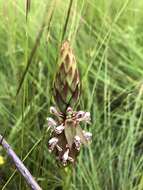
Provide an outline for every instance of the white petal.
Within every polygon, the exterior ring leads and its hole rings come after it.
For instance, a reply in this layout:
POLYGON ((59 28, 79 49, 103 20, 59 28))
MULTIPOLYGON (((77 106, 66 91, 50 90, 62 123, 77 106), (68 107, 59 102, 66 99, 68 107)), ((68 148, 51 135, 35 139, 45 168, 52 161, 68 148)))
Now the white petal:
POLYGON ((50 113, 56 115, 54 116, 60 117, 61 115, 61 113, 57 111, 57 109, 55 107, 51 106, 50 109, 50 113))
POLYGON ((74 138, 75 141, 80 142, 80 137, 76 135, 74 138))
POLYGON ((49 150, 50 152, 53 151, 56 146, 58 142, 58 139, 55 137, 54 137, 50 139, 48 143, 49 143, 49 150))
POLYGON ((76 118, 79 119, 84 117, 85 113, 84 111, 78 111, 76 114, 76 118))
POLYGON ((69 150, 70 149, 67 149, 63 156, 63 160, 68 160, 69 150))
POLYGON ((48 124, 49 127, 54 129, 57 125, 56 121, 52 118, 48 117, 50 118, 47 118, 48 124))
POLYGON ((55 128, 56 135, 57 134, 61 134, 64 129, 64 125, 62 123, 61 125, 55 128))
POLYGON ((81 140, 79 136, 75 136, 74 139, 74 143, 76 147, 76 148, 79 152, 81 144, 81 140))
POLYGON ((81 122, 79 121, 85 121, 86 123, 90 123, 91 118, 90 117, 90 112, 78 111, 76 115, 76 116, 77 121, 81 122))
POLYGON ((58 138, 54 137, 49 140, 49 145, 56 144, 57 144, 58 140, 58 138))
POLYGON ((92 138, 92 133, 88 132, 86 132, 83 130, 84 137, 85 137, 87 141, 90 141, 92 138))
POLYGON ((91 120, 91 117, 90 112, 85 112, 85 116, 84 116, 86 120, 91 120))
POLYGON ((67 110, 67 112, 71 112, 69 113, 73 112, 73 109, 70 107, 68 107, 67 110))
POLYGON ((68 160, 69 154, 69 150, 68 148, 64 154, 63 154, 62 158, 62 162, 64 166, 66 165, 68 160))
POLYGON ((59 115, 59 114, 56 108, 52 106, 50 108, 50 113, 55 115, 59 115))

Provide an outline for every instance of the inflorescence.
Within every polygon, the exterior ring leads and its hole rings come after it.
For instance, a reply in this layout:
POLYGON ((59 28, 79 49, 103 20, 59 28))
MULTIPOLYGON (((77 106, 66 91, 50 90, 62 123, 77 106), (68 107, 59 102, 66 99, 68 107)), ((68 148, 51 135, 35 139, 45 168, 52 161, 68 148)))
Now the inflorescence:
POLYGON ((57 159, 65 166, 69 163, 75 163, 76 156, 77 156, 80 150, 82 144, 86 144, 90 142, 93 135, 89 132, 84 131, 80 126, 80 122, 86 123, 90 123, 91 120, 89 112, 79 111, 73 111, 71 107, 68 107, 66 111, 66 115, 58 111, 55 107, 51 107, 50 109, 50 113, 55 117, 55 119, 51 118, 52 117, 47 118, 48 124, 51 130, 51 136, 52 136, 48 143, 49 152, 54 152, 56 156, 57 159))

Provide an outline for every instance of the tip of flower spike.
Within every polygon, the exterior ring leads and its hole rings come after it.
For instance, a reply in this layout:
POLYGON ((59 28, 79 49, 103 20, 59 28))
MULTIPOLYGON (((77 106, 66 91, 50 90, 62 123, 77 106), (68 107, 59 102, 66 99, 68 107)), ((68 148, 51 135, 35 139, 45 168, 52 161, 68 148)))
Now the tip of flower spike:
POLYGON ((67 105, 71 106, 75 106, 78 102, 80 94, 80 79, 78 70, 76 60, 71 47, 69 41, 65 41, 62 45, 61 48, 61 52, 59 62, 60 62, 58 71, 55 77, 53 91, 53 96, 56 104, 60 111, 64 113, 65 114, 67 106, 67 105))

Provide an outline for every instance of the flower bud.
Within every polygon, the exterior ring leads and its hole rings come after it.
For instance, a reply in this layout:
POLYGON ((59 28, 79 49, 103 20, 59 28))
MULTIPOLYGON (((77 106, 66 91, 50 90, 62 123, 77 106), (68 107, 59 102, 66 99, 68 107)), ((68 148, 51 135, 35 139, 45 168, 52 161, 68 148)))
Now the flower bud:
POLYGON ((67 116, 68 115, 72 115, 73 113, 73 109, 70 107, 68 107, 66 111, 67 116))
POLYGON ((76 62, 75 57, 68 41, 65 41, 62 45, 61 49, 60 60, 60 64, 59 69, 57 73, 55 78, 53 91, 54 97, 54 99, 58 107, 62 113, 65 113, 68 106, 74 107, 77 103, 79 98, 80 92, 80 84, 79 75, 76 62))

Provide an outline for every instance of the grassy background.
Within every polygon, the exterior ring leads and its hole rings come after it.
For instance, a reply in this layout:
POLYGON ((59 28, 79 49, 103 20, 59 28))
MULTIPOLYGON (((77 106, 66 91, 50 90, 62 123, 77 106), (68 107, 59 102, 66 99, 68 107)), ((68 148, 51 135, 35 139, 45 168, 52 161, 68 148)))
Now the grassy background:
MULTIPOLYGON (((31 8, 26 23, 25 8, 25 2, 16 0, 0 0, 0 133, 2 134, 6 131, 6 139, 12 146, 21 159, 26 158, 24 162, 44 190, 64 189, 97 190, 143 190, 143 184, 143 116, 143 27, 142 23, 143 17, 143 0, 76 0, 72 1, 68 0, 35 0, 31 2, 31 8), (90 111, 92 116, 92 125, 87 129, 93 133, 93 141, 89 148, 83 148, 79 157, 79 162, 75 170, 72 175, 68 169, 64 170, 58 167, 53 156, 48 153, 47 144, 49 133, 46 133, 46 118, 49 114, 49 108, 52 104, 52 84, 57 67, 57 60, 59 48, 62 40, 70 38, 70 40, 76 56, 82 80, 82 95, 80 103, 82 109, 90 111), (24 80, 16 97, 18 87, 22 79, 24 71, 25 73, 24 80), (37 35, 40 35, 40 30, 42 34, 40 41, 36 41, 37 35), (32 59, 28 62, 30 56, 32 59), (27 61, 29 65, 27 68, 27 61)), ((5 164, 0 166, 0 189, 8 189, 23 190, 28 189, 23 179, 18 173, 14 173, 15 168, 11 161, 7 158, 5 153, 0 148, 0 155, 5 156, 5 164)))

